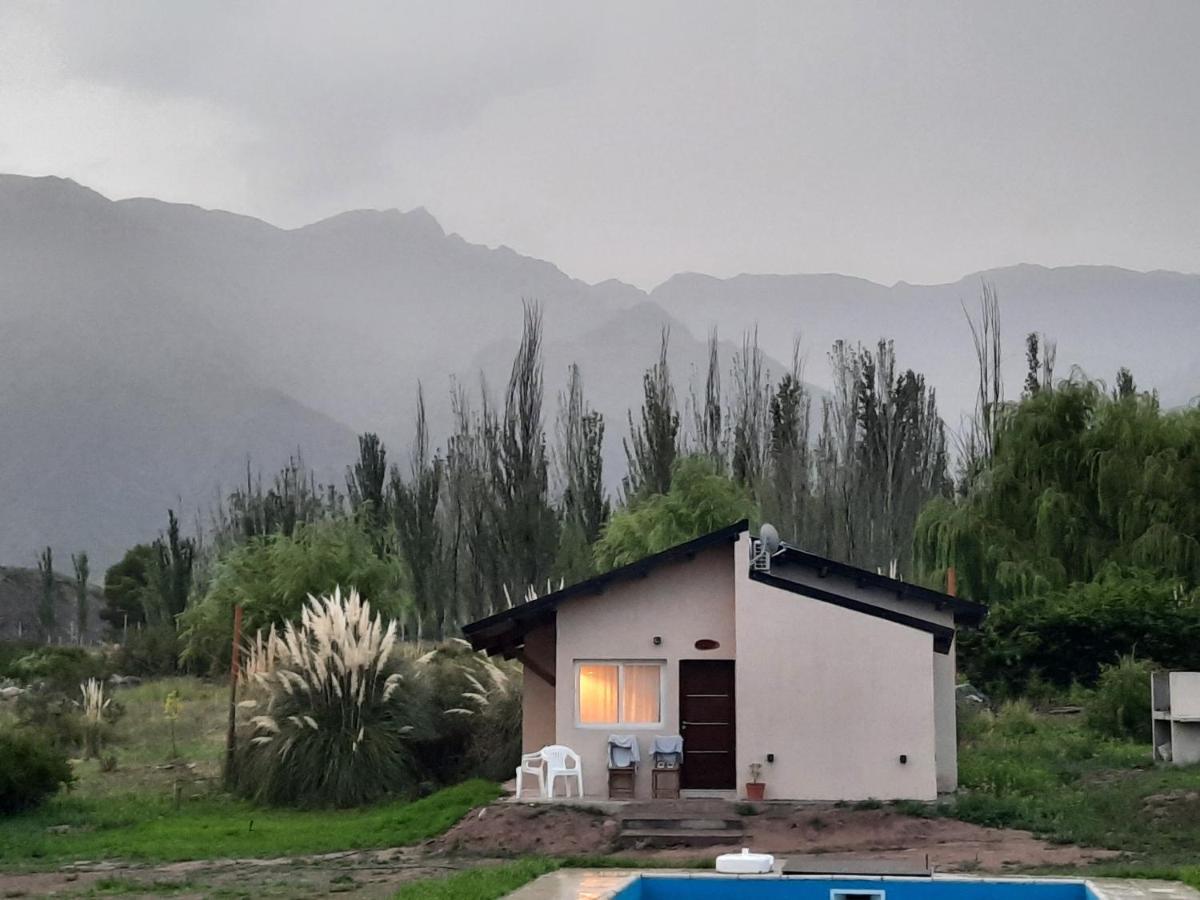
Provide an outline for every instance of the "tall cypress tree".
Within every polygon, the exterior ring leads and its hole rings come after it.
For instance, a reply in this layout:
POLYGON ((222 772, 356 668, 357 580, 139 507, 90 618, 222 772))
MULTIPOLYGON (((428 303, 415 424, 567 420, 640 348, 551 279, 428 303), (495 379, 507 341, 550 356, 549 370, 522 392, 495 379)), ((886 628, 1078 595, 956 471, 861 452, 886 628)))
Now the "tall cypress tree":
POLYGON ((71 556, 75 576, 77 640, 83 644, 87 631, 89 612, 88 580, 89 576, 89 564, 86 552, 81 552, 71 556))
POLYGON ((52 548, 48 546, 40 553, 38 560, 38 568, 40 575, 40 597, 38 611, 38 617, 43 633, 44 638, 49 642, 56 622, 55 599, 55 581, 53 567, 53 555, 52 548))

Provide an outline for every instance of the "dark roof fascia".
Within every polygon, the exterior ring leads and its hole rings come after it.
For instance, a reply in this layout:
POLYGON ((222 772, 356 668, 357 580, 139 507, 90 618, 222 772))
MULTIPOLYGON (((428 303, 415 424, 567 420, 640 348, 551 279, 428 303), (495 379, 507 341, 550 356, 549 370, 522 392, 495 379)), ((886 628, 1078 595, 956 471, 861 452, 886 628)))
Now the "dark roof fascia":
POLYGON ((789 546, 785 546, 777 553, 775 558, 816 570, 823 576, 830 573, 851 579, 862 585, 867 585, 893 593, 904 599, 918 600, 931 603, 940 609, 949 608, 953 613, 956 624, 978 627, 987 615, 987 606, 908 582, 886 576, 844 563, 839 562, 789 546))
POLYGON ((663 564, 692 557, 709 548, 734 541, 749 528, 749 521, 744 519, 733 524, 567 587, 468 624, 461 631, 476 650, 492 650, 498 646, 491 637, 512 634, 520 624, 548 620, 562 603, 581 596, 590 596, 601 593, 613 584, 646 576, 654 569, 663 564))
POLYGON ((755 581, 802 596, 865 614, 931 634, 935 651, 942 654, 948 654, 955 635, 955 629, 886 608, 881 607, 808 585, 799 583, 764 572, 750 571, 750 578, 755 581))

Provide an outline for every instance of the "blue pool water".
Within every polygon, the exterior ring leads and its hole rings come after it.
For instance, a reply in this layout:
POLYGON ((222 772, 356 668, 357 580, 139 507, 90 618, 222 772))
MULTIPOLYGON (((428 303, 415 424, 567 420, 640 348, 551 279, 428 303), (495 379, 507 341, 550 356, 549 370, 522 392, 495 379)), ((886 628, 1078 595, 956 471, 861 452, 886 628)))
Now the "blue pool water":
POLYGON ((876 897, 880 891, 886 900, 1095 900, 1095 896, 1080 882, 1046 882, 1030 883, 987 881, 962 881, 831 879, 790 879, 682 878, 663 876, 649 876, 640 878, 616 895, 617 900, 832 900, 835 891, 848 893, 846 900, 876 897))

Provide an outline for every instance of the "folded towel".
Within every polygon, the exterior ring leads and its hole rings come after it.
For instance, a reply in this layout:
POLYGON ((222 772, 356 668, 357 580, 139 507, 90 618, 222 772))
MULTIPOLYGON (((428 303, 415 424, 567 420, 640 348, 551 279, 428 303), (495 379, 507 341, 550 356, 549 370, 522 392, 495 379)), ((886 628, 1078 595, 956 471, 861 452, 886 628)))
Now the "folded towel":
POLYGON ((666 736, 655 736, 652 743, 652 754, 656 766, 664 766, 675 767, 681 765, 683 750, 683 738, 679 735, 668 735, 666 736))
POLYGON ((610 735, 608 739, 608 762, 609 768, 628 768, 636 766, 640 760, 639 749, 636 737, 632 735, 610 735))

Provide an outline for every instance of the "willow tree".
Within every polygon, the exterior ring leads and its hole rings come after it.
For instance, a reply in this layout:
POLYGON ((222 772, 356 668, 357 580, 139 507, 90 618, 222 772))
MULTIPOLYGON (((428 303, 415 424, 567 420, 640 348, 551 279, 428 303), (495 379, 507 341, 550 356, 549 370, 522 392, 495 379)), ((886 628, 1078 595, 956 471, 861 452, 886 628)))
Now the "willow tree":
POLYGON ((1098 383, 1075 379, 1025 399, 1011 413, 999 431, 991 466, 965 499, 933 503, 921 514, 915 547, 918 563, 925 578, 936 582, 949 565, 956 568, 960 585, 977 600, 992 603, 1039 595, 1078 582, 1090 582, 1114 566, 1143 570, 1161 578, 1177 579, 1185 590, 1200 584, 1200 409, 1163 413, 1153 395, 1128 393, 1111 398, 1098 383))

